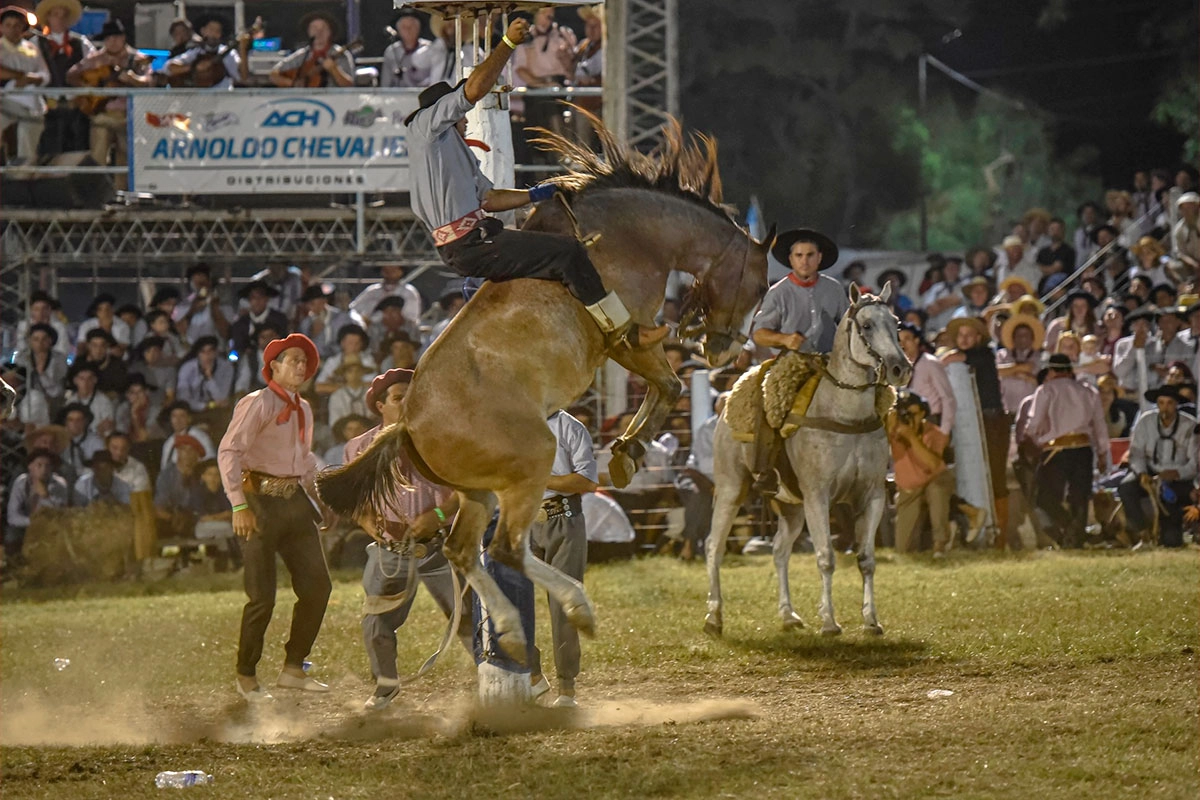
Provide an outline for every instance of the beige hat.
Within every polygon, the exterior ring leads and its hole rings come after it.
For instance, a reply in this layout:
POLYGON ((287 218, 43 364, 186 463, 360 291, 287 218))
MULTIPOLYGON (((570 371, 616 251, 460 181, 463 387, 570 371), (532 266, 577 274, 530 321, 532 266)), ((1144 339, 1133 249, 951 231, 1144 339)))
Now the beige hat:
POLYGON ((964 326, 969 326, 975 328, 978 332, 982 341, 987 341, 991 339, 991 335, 986 326, 981 318, 973 316, 954 317, 946 326, 946 332, 952 341, 957 341, 957 333, 960 328, 964 326))
POLYGON ((66 26, 69 28, 73 26, 81 19, 83 11, 80 0, 43 0, 36 5, 35 13, 40 24, 46 25, 48 15, 53 9, 61 7, 67 9, 67 17, 66 26))
MULTIPOLYGON (((1019 275, 1009 275, 999 283, 999 291, 1006 292, 1011 286, 1016 285, 1021 287, 1026 295, 1032 295, 1035 291, 1031 282, 1027 279, 1019 275)), ((1015 239, 1016 237, 1009 237, 1015 239)))
POLYGON ((1027 314, 1017 313, 1007 319, 1001 328, 1000 337, 1003 346, 1010 351, 1014 348, 1013 339, 1016 327, 1028 326, 1033 334, 1034 350, 1040 350, 1045 339, 1045 326, 1038 317, 1027 314))
POLYGON ((1177 207, 1187 203, 1193 203, 1200 204, 1200 193, 1192 192, 1188 192, 1181 195, 1176 202, 1177 207))
POLYGON ((1015 235, 1009 235, 1004 238, 1002 242, 1002 248, 1006 249, 1010 247, 1024 247, 1024 243, 1021 238, 1015 235))

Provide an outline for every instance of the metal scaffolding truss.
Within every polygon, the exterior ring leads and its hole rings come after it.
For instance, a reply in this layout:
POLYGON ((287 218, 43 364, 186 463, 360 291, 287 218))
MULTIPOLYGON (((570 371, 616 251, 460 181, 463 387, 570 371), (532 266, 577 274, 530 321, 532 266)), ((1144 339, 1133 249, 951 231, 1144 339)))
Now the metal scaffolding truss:
POLYGON ((609 36, 606 42, 605 109, 606 118, 621 137, 638 149, 649 150, 659 143, 663 124, 669 116, 677 116, 679 111, 678 79, 677 0, 622 0, 607 4, 607 22, 609 31, 619 31, 621 36, 609 36))
MULTIPOLYGON (((426 231, 408 209, 392 208, 366 209, 360 217, 354 209, 300 209, 286 208, 231 211, 175 211, 132 209, 110 212, 8 212, 0 234, 0 272, 23 268, 107 264, 162 266, 206 260, 210 263, 283 260, 299 260, 314 266, 353 262, 370 264, 398 258, 411 267, 441 263, 426 231)), ((6 274, 3 284, 9 290, 12 279, 6 274)))

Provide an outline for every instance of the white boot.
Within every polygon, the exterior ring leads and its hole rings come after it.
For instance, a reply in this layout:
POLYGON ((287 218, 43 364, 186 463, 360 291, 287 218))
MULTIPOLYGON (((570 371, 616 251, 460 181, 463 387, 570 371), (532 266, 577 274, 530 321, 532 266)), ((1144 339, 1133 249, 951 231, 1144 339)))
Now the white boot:
POLYGON ((618 295, 611 290, 600 302, 584 306, 593 317, 601 331, 605 334, 607 348, 611 349, 622 345, 634 349, 644 349, 664 339, 669 332, 669 328, 665 325, 655 328, 643 330, 632 321, 628 310, 618 295))
POLYGON ((532 689, 528 672, 512 672, 485 660, 477 666, 479 700, 482 705, 490 707, 525 704, 532 700, 532 689))
POLYGON ((629 327, 631 320, 630 315, 622 300, 615 292, 610 291, 603 299, 596 303, 585 306, 588 311, 594 318, 602 332, 606 334, 620 333, 629 327))

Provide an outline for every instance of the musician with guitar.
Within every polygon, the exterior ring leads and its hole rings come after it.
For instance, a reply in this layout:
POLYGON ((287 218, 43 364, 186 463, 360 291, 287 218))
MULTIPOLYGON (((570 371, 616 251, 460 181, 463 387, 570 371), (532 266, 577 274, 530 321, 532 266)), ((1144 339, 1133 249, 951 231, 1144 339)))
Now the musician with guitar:
MULTIPOLYGON (((43 30, 33 38, 48 66, 50 79, 46 85, 50 87, 67 87, 66 77, 70 68, 98 50, 90 40, 70 29, 81 19, 83 9, 80 0, 42 0, 37 4, 35 13, 43 30)), ((48 110, 45 117, 45 129, 39 150, 41 156, 53 156, 64 152, 88 150, 90 120, 65 97, 51 98, 47 99, 48 110)))
POLYGON ((276 65, 270 74, 271 83, 281 88, 300 87, 314 88, 331 86, 344 87, 354 87, 355 69, 353 56, 348 48, 333 43, 338 25, 336 18, 326 12, 316 11, 305 16, 301 21, 301 29, 308 38, 308 45, 295 51, 276 65))
MULTIPOLYGON (((149 87, 154 84, 150 71, 151 58, 127 44, 126 29, 121 20, 113 18, 105 22, 98 37, 102 42, 102 49, 74 65, 67 73, 67 82, 74 86, 115 87, 149 87)), ((109 164, 109 152, 113 152, 113 164, 119 166, 127 164, 128 147, 127 138, 127 98, 123 96, 88 96, 77 98, 81 109, 91 116, 91 155, 99 165, 109 164)), ((125 176, 118 176, 114 182, 119 190, 125 188, 125 176)))
POLYGON ((235 79, 244 84, 249 78, 247 51, 252 40, 250 34, 243 34, 234 42, 226 43, 226 23, 219 15, 208 14, 197 19, 196 25, 201 37, 200 44, 169 60, 165 68, 171 86, 185 85, 200 88, 233 89, 235 79))
MULTIPOLYGON (((26 10, 16 6, 0 7, 0 89, 14 89, 44 85, 49 81, 48 68, 36 45, 23 39, 30 26, 26 10)), ((43 129, 43 119, 46 109, 45 100, 39 95, 6 96, 6 92, 0 92, 0 134, 11 125, 17 125, 17 156, 31 163, 36 162, 38 145, 43 129)))

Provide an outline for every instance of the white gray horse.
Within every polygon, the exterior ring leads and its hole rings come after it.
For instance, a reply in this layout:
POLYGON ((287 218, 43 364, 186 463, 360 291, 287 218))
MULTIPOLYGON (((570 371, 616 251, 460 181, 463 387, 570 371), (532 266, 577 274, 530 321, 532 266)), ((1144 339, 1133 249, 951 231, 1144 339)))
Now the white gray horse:
MULTIPOLYGON (((785 629, 804 626, 792 607, 788 582, 788 563, 793 544, 807 523, 824 583, 819 610, 824 634, 840 634, 832 604, 832 579, 835 563, 830 531, 829 511, 834 502, 848 502, 857 511, 856 536, 859 543, 858 565, 863 579, 863 619, 866 632, 883 634, 877 619, 873 590, 875 534, 885 509, 889 445, 875 406, 876 387, 906 385, 912 369, 897 340, 898 321, 887 305, 892 290, 889 282, 878 296, 862 293, 852 284, 850 291, 851 306, 839 325, 826 373, 814 394, 804 422, 784 447, 804 502, 782 490, 778 496, 781 526, 774 540, 774 559, 779 581, 779 610, 785 629)), ((733 519, 752 482, 753 445, 738 443, 723 417, 713 433, 715 492, 711 531, 707 541, 707 564, 710 582, 705 631, 720 636, 723 624, 719 571, 733 519)))

